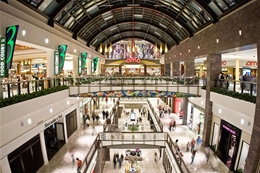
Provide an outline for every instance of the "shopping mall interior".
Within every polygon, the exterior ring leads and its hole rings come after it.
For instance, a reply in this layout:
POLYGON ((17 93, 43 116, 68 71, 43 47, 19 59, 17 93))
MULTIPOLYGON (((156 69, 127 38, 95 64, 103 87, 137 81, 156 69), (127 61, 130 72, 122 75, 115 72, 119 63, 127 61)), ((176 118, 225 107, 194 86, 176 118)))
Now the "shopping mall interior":
POLYGON ((0 114, 1 118, 0 163, 0 173, 52 173, 77 171, 77 157, 83 161, 80 171, 86 173, 108 173, 117 171, 122 173, 161 172, 171 173, 180 172, 215 172, 256 173, 260 172, 260 144, 259 131, 260 101, 257 95, 258 89, 259 68, 258 63, 260 39, 259 33, 260 23, 257 18, 260 14, 260 2, 256 0, 128 0, 0 0, 0 34, 1 38, 0 77, 0 114), (57 87, 61 85, 69 86, 66 90, 7 106, 1 106, 4 99, 9 99, 46 90, 51 87, 57 87), (250 102, 233 98, 232 94, 225 96, 212 92, 217 87, 252 97, 256 101, 250 102), (12 35, 8 41, 10 25, 14 27, 12 35), (12 58, 9 65, 5 59, 10 53, 12 58), (195 154, 191 144, 193 139, 195 139, 195 154), (123 159, 116 158, 116 154, 123 155, 123 159), (173 120, 176 127, 170 129, 173 120), (224 77, 220 79, 220 72, 224 77), (109 114, 104 115, 103 110, 109 114), (7 64, 5 69, 3 63, 7 64))

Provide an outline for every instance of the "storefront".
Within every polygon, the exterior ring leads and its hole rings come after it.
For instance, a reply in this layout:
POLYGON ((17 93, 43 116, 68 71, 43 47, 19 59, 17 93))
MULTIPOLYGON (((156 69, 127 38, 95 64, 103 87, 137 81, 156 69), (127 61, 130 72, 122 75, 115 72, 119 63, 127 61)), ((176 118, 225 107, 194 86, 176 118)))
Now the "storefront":
POLYGON ((188 102, 188 106, 187 121, 187 126, 193 131, 197 134, 199 135, 203 133, 204 119, 205 115, 204 114, 204 110, 201 108, 197 106, 190 102, 188 102))
MULTIPOLYGON (((241 134, 241 130, 234 126, 223 120, 221 120, 220 131, 219 143, 217 152, 216 152, 221 161, 231 170, 233 170, 235 162, 237 157, 240 138, 241 134)), ((241 161, 241 166, 245 161, 246 156, 244 156, 244 154, 241 161)), ((246 148, 248 147, 245 147, 244 151, 246 151, 246 148)))

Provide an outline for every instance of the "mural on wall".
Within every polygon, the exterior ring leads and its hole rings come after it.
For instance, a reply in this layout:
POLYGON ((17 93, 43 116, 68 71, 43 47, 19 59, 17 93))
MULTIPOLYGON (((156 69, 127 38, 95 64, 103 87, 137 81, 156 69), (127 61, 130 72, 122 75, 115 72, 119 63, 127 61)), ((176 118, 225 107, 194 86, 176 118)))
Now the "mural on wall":
POLYGON ((85 93, 77 95, 72 95, 76 97, 78 96, 81 97, 159 97, 157 98, 164 97, 197 97, 194 95, 183 93, 176 92, 162 91, 156 91, 138 90, 121 90, 119 91, 109 91, 99 92, 85 93))
POLYGON ((134 51, 134 56, 135 58, 144 59, 155 59, 160 58, 161 53, 159 51, 155 51, 155 45, 149 43, 141 44, 135 43, 134 48, 129 44, 121 44, 117 43, 112 45, 112 52, 109 52, 108 57, 110 59, 125 59, 132 58, 133 53, 134 51))

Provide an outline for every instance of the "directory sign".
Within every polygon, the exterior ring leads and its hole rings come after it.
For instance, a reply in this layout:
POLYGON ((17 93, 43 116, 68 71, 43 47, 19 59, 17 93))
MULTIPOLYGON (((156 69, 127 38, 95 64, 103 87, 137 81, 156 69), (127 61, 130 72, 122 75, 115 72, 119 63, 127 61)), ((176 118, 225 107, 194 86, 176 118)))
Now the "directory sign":
POLYGON ((7 71, 8 71, 6 67, 5 58, 6 60, 5 56, 6 58, 5 54, 6 56, 6 39, 5 37, 1 37, 0 40, 0 78, 6 77, 7 75, 7 71))

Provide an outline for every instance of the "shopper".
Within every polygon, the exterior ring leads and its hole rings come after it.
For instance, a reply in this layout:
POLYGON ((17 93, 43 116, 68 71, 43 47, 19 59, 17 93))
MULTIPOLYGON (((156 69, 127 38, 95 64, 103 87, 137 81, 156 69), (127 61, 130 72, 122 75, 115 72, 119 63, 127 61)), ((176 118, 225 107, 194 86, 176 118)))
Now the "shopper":
POLYGON ((191 151, 193 151, 195 147, 196 142, 194 138, 192 138, 191 145, 191 151))
POLYGON ((196 138, 197 149, 199 152, 202 142, 202 140, 200 136, 198 136, 197 140, 196 138))
POLYGON ((157 162, 157 152, 155 152, 154 155, 155 162, 157 162))
POLYGON ((116 165, 117 161, 116 158, 116 154, 114 154, 113 159, 114 169, 116 169, 116 165))
POLYGON ((77 173, 81 173, 80 170, 80 169, 82 166, 82 160, 81 160, 78 158, 76 158, 77 164, 77 173))
POLYGON ((208 147, 206 147, 205 150, 206 161, 208 162, 210 157, 210 148, 208 147))
POLYGON ((193 150, 192 152, 191 161, 191 165, 194 161, 194 159, 196 154, 196 150, 193 150))

